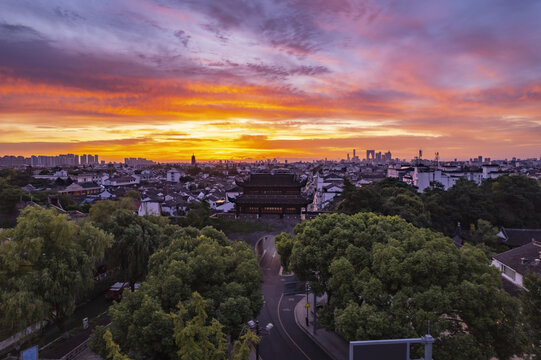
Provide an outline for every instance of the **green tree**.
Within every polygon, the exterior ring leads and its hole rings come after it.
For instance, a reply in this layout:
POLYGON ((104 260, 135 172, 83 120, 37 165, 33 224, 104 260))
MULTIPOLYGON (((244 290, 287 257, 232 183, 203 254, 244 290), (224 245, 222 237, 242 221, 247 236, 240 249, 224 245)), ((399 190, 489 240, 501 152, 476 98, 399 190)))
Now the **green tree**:
POLYGON ((76 302, 93 284, 93 273, 95 262, 103 258, 104 252, 112 243, 112 236, 86 222, 82 227, 66 219, 66 215, 57 215, 54 210, 45 210, 37 206, 27 208, 20 214, 16 228, 0 232, 0 282, 2 289, 0 304, 0 315, 3 325, 13 331, 21 330, 27 326, 46 319, 56 324, 60 330, 64 330, 64 320, 74 312, 76 302))
POLYGON ((24 191, 20 187, 9 184, 8 180, 0 177, 0 227, 11 226, 15 226, 15 220, 17 216, 17 204, 21 201, 25 201, 30 200, 30 196, 24 191))
MULTIPOLYGON (((176 358, 175 353, 183 360, 212 359, 226 360, 227 354, 228 342, 222 326, 217 319, 209 319, 206 311, 207 303, 200 294, 194 292, 186 307, 181 301, 177 306, 178 311, 166 315, 162 311, 158 311, 159 321, 173 322, 172 334, 160 332, 160 326, 153 328, 145 327, 142 333, 138 333, 136 323, 129 327, 136 332, 130 335, 134 337, 136 342, 142 336, 151 336, 153 341, 149 342, 156 348, 160 350, 149 355, 153 358, 176 358), (163 351, 163 345, 170 349, 173 339, 177 350, 167 356, 163 351)), ((92 336, 88 344, 92 351, 109 359, 128 360, 130 359, 121 353, 121 348, 113 339, 112 333, 104 327, 98 326, 92 336)), ((252 350, 252 345, 259 343, 259 337, 249 330, 234 342, 231 356, 232 360, 248 360, 252 350)), ((156 316, 156 312, 148 308, 142 308, 135 310, 142 313, 147 312, 149 316, 156 316)), ((134 299, 137 294, 127 294, 128 299, 134 299)))
POLYGON ((431 321, 432 333, 437 340, 434 357, 440 359, 489 359, 494 356, 504 359, 521 352, 520 325, 518 318, 518 302, 501 289, 501 278, 496 268, 490 266, 484 253, 477 248, 467 245, 460 250, 455 247, 451 239, 427 229, 420 229, 398 217, 386 217, 364 212, 351 216, 342 214, 324 215, 296 226, 294 243, 290 258, 290 266, 300 280, 309 280, 312 288, 318 295, 328 294, 328 302, 321 311, 320 318, 326 327, 344 334, 350 340, 375 339, 422 336, 426 330, 427 320, 431 321), (458 338, 463 340, 460 352, 452 350, 458 338))
POLYGON ((536 180, 523 176, 501 176, 496 179, 484 182, 481 187, 486 197, 490 202, 489 212, 494 213, 494 219, 492 222, 500 226, 515 228, 537 228, 541 227, 541 188, 536 180))
POLYGON ((275 246, 277 250, 280 255, 281 264, 285 272, 289 272, 289 261, 293 248, 294 242, 294 238, 291 234, 285 233, 281 233, 275 237, 275 246))
POLYGON ((364 186, 360 188, 356 188, 348 179, 344 179, 344 184, 343 191, 339 198, 339 202, 337 204, 337 210, 348 214, 352 214, 363 211, 380 211, 382 207, 382 200, 380 195, 375 186, 364 186))
POLYGON ((497 235, 498 231, 498 228, 494 226, 489 222, 482 219, 478 219, 475 225, 473 224, 470 226, 469 239, 468 239, 471 243, 484 251, 489 258, 493 256, 494 254, 503 252, 509 249, 504 245, 499 243, 497 235))
POLYGON ((195 227, 200 228, 210 225, 210 206, 208 202, 204 200, 198 203, 191 204, 187 217, 188 224, 195 227))
POLYGON ((388 197, 384 202, 383 207, 383 214, 388 215, 397 215, 409 222, 418 227, 429 227, 429 217, 425 210, 423 201, 419 195, 412 193, 402 193, 400 194, 388 197))
POLYGON ((524 291, 521 296, 522 306, 526 327, 527 342, 528 342, 526 353, 536 356, 534 358, 541 358, 541 277, 534 274, 528 274, 524 279, 524 286, 529 291, 524 291))
POLYGON ((130 358, 124 355, 120 352, 120 348, 113 340, 112 333, 108 330, 107 329, 103 335, 103 339, 105 342, 105 346, 107 353, 108 351, 107 358, 107 359, 116 360, 131 360, 130 358))
POLYGON ((106 331, 108 331, 106 327, 100 325, 96 326, 92 334, 89 339, 88 344, 89 349, 95 354, 99 355, 103 358, 107 358, 108 353, 105 341, 103 337, 106 331))
POLYGON ((129 210, 130 205, 129 202, 119 202, 106 201, 99 202, 90 209, 89 218, 99 227, 113 234, 114 240, 112 247, 108 252, 107 262, 110 267, 119 267, 120 272, 125 280, 130 282, 132 291, 134 291, 135 283, 140 280, 146 275, 148 260, 151 255, 167 241, 164 231, 169 225, 156 220, 151 220, 146 217, 139 217, 133 211, 129 210))
POLYGON ((188 311, 181 302, 177 305, 178 313, 171 314, 174 324, 174 336, 176 344, 178 348, 178 355, 184 360, 218 360, 226 358, 227 346, 227 341, 226 336, 222 330, 222 325, 214 318, 209 321, 208 316, 205 310, 207 306, 206 302, 199 293, 195 292, 192 294, 191 305, 195 314, 187 319, 188 311))
POLYGON ((145 293, 146 284, 144 284, 140 291, 134 292, 126 291, 124 292, 122 301, 111 306, 109 310, 112 320, 112 324, 111 329, 115 339, 124 351, 153 358, 176 358, 175 354, 177 350, 173 337, 173 321, 161 307, 158 301, 154 298, 145 293))
POLYGON ((260 342, 260 338, 252 331, 248 330, 245 334, 242 335, 239 339, 234 342, 234 347, 232 353, 232 360, 249 360, 252 349, 252 346, 257 344, 260 342))
POLYGON ((141 195, 139 191, 133 189, 126 192, 125 197, 127 197, 136 200, 141 200, 141 195))
POLYGON ((113 305, 110 309, 112 320, 111 330, 115 340, 125 352, 142 357, 167 358, 176 359, 178 349, 173 340, 174 325, 171 318, 166 315, 175 311, 177 303, 182 302, 190 312, 193 292, 199 293, 207 304, 205 310, 209 317, 218 320, 223 332, 230 335, 234 339, 239 336, 244 324, 259 312, 262 305, 260 288, 262 280, 256 257, 253 251, 246 243, 229 241, 224 234, 211 228, 199 230, 192 228, 184 228, 172 234, 173 238, 170 244, 154 253, 149 259, 148 274, 139 291, 134 293, 125 292, 122 302, 113 305))

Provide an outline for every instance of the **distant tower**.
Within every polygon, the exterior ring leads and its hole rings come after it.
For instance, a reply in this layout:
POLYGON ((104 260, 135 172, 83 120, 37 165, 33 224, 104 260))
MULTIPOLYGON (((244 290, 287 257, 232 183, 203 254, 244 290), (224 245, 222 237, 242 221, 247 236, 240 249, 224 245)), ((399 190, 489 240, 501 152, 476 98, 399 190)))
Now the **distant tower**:
POLYGON ((349 163, 350 160, 350 156, 348 152, 347 154, 347 160, 349 163))
POLYGON ((353 149, 353 159, 357 158, 356 157, 356 151, 357 150, 353 149))
POLYGON ((194 154, 193 153, 191 159, 191 163, 194 167, 196 164, 196 159, 194 154))
POLYGON ((435 155, 435 161, 438 166, 439 166, 439 152, 436 152, 435 155))

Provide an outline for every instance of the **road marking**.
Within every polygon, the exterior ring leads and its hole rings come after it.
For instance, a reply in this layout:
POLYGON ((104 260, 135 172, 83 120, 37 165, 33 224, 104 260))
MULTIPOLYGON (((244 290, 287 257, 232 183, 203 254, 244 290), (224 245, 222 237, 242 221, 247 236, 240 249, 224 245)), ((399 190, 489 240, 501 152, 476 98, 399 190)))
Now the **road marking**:
POLYGON ((283 294, 281 294, 277 307, 277 313, 279 322, 281 327, 286 335, 290 340, 306 358, 306 359, 311 360, 308 356, 300 347, 291 337, 286 330, 282 322, 280 314, 280 305, 283 298, 283 294))

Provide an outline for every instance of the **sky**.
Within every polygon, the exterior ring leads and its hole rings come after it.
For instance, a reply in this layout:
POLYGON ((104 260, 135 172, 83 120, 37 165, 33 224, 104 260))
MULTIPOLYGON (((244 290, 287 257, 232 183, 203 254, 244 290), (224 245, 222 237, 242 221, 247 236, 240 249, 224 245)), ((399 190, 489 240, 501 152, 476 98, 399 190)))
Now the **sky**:
POLYGON ((362 157, 366 150, 391 151, 394 157, 411 158, 422 148, 426 159, 439 152, 441 159, 468 158, 480 155, 496 158, 541 157, 541 0, 379 0, 375 1, 331 0, 115 0, 1 0, 0 5, 0 155, 53 155, 61 153, 97 153, 106 161, 136 156, 162 161, 187 161, 194 152, 198 159, 341 159, 354 148, 362 157))

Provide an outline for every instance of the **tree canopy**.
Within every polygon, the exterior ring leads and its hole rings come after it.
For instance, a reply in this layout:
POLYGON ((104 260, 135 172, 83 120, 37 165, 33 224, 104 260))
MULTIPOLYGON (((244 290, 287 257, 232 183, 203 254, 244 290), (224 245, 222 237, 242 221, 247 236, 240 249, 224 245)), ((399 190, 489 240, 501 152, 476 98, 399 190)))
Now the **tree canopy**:
POLYGON ((125 352, 146 356, 161 358, 177 358, 178 348, 174 342, 186 338, 175 335, 174 322, 168 314, 177 311, 177 303, 182 302, 188 310, 196 308, 192 293, 197 292, 205 302, 205 311, 209 317, 217 320, 225 333, 237 339, 244 324, 259 312, 262 305, 260 289, 262 278, 254 252, 246 243, 229 241, 224 234, 212 228, 208 227, 201 230, 186 227, 177 233, 169 245, 159 250, 150 257, 147 277, 140 290, 134 293, 125 293, 122 301, 109 308, 112 319, 112 333, 115 340, 125 352))
POLYGON ((484 220, 497 227, 524 228, 541 228, 541 186, 536 180, 523 176, 501 176, 496 179, 489 179, 479 185, 467 180, 461 179, 452 187, 447 192, 436 186, 426 189, 424 193, 420 194, 412 187, 396 179, 387 178, 380 182, 357 188, 346 180, 342 196, 336 204, 337 211, 349 214, 354 214, 358 212, 373 212, 383 215, 398 215, 418 227, 425 227, 451 235, 457 230, 457 223, 461 224, 462 229, 468 230, 473 225, 478 225, 478 220, 484 220))
POLYGON ((112 245, 112 236, 88 223, 81 225, 68 221, 65 215, 59 215, 53 210, 45 210, 37 206, 24 209, 19 217, 17 227, 0 232, 0 286, 2 290, 0 297, 0 317, 2 325, 13 331, 21 330, 27 326, 46 319, 54 323, 62 330, 64 321, 74 310, 76 302, 93 284, 93 273, 95 262, 103 258, 105 250, 112 245))
POLYGON ((528 274, 524 279, 524 286, 529 290, 522 293, 522 300, 525 323, 527 338, 527 344, 526 353, 534 355, 538 358, 541 358, 541 277, 534 274, 528 274))
POLYGON ((114 240, 112 247, 107 254, 106 260, 110 268, 118 267, 124 280, 130 282, 133 290, 135 282, 143 279, 147 272, 147 266, 150 256, 158 249, 168 244, 174 231, 180 231, 180 227, 168 224, 166 219, 159 217, 141 217, 136 215, 132 209, 131 198, 126 198, 119 202, 106 201, 97 202, 90 210, 89 218, 96 226, 113 234, 114 240))
POLYGON ((328 302, 321 311, 320 318, 325 327, 343 334, 350 340, 359 340, 422 336, 426 333, 427 321, 431 320, 433 336, 437 339, 433 357, 440 359, 489 359, 496 354, 501 360, 521 351, 518 321, 518 302, 501 289, 501 279, 497 269, 490 266, 483 252, 475 247, 467 245, 460 250, 456 248, 451 240, 440 233, 418 228, 398 217, 379 216, 371 213, 359 213, 352 216, 341 214, 324 215, 296 226, 293 239, 283 236, 276 245, 281 256, 281 241, 289 242, 289 266, 300 280, 310 280, 311 287, 318 295, 327 294, 328 302))

